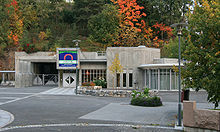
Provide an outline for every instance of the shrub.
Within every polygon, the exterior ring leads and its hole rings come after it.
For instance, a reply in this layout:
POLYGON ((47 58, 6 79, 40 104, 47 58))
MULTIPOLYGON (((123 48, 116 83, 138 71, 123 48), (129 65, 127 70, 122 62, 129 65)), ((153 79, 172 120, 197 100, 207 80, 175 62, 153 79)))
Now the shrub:
POLYGON ((104 78, 100 78, 94 81, 94 82, 96 86, 102 86, 102 88, 107 88, 107 83, 105 79, 104 78))
POLYGON ((81 84, 83 85, 81 86, 95 86, 95 83, 91 82, 85 82, 81 84))
POLYGON ((149 95, 149 89, 147 88, 143 91, 145 92, 138 92, 134 90, 132 93, 132 96, 131 105, 143 106, 152 107, 158 106, 162 106, 162 102, 160 98, 160 97, 155 96, 151 97, 149 95))

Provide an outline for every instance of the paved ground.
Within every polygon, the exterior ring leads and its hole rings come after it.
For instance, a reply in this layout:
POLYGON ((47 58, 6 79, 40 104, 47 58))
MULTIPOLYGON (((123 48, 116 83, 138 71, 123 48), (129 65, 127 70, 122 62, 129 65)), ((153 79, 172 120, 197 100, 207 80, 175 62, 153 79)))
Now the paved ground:
MULTIPOLYGON (((169 131, 175 131, 172 126, 174 124, 177 104, 175 102, 178 96, 177 92, 161 93, 164 104, 164 106, 152 109, 152 108, 132 106, 128 105, 131 99, 127 98, 122 98, 100 97, 89 96, 67 95, 68 91, 67 89, 60 90, 53 87, 31 87, 29 88, 0 88, 0 109, 10 112, 14 115, 14 121, 0 130, 0 131, 17 132, 27 132, 31 131, 35 132, 42 131, 109 131, 169 131)), ((202 108, 210 108, 211 106, 206 104, 206 94, 203 92, 200 93, 193 93, 194 95, 190 97, 195 99, 195 94, 199 102, 198 106, 202 108)), ((69 93, 74 92, 70 89, 69 93)))

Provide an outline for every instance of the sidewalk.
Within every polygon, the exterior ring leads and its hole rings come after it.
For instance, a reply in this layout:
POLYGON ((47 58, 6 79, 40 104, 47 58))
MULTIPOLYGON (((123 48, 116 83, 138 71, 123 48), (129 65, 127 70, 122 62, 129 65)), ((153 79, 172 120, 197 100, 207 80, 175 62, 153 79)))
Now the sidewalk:
MULTIPOLYGON (((162 107, 147 107, 133 106, 128 104, 118 103, 111 103, 104 107, 93 112, 87 114, 79 118, 82 119, 98 120, 113 121, 118 121, 134 123, 138 123, 151 125, 166 126, 174 126, 175 123, 177 119, 176 120, 177 110, 177 103, 173 102, 164 102, 162 107)), ((213 104, 201 103, 197 103, 197 108, 205 109, 214 107, 211 105, 213 104)))
POLYGON ((9 124, 14 120, 14 116, 10 113, 6 111, 2 110, 0 110, 0 128, 1 128, 9 124))

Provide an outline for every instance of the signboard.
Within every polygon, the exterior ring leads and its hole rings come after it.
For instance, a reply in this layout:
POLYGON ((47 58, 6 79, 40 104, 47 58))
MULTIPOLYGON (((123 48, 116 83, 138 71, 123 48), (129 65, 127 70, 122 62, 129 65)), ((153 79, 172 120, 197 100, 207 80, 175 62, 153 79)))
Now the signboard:
POLYGON ((63 48, 59 48, 58 50, 57 48, 57 69, 76 69, 76 65, 77 67, 79 63, 78 60, 79 60, 78 57, 78 51, 74 48, 67 48, 67 49, 65 48, 61 49, 63 48))

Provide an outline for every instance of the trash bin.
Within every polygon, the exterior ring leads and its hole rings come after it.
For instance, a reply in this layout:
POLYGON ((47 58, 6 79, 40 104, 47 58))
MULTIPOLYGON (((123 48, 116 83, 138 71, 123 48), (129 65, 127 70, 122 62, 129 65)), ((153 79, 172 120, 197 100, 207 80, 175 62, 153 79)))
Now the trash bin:
POLYGON ((190 90, 188 89, 184 90, 183 89, 184 95, 183 101, 184 100, 189 100, 189 94, 190 90))
POLYGON ((181 94, 181 102, 183 102, 184 98, 184 91, 182 89, 181 94))

